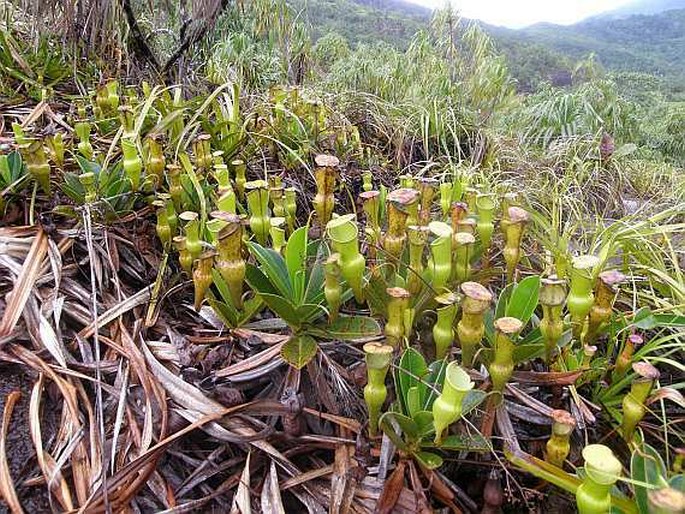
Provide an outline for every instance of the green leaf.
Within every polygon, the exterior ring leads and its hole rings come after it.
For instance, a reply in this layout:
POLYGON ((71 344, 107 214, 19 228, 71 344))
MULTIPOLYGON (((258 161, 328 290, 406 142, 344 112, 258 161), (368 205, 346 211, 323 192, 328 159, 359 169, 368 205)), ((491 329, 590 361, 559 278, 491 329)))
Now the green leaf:
POLYGON ((114 179, 105 183, 105 187, 101 194, 104 198, 108 199, 115 198, 124 193, 130 191, 130 183, 127 178, 114 177, 114 179))
POLYGON ((658 314, 653 316, 656 320, 659 327, 677 328, 681 328, 685 327, 685 316, 674 314, 658 314))
POLYGON ((212 298, 208 298, 208 302, 210 306, 216 314, 227 327, 236 328, 239 323, 237 311, 230 305, 212 298))
POLYGON ((379 421, 379 425, 381 429, 398 449, 403 451, 407 451, 408 447, 400 435, 391 421, 397 413, 389 411, 382 415, 379 421))
POLYGON ((12 182, 11 178, 11 174, 8 157, 7 155, 0 155, 0 179, 2 179, 2 182, 0 182, 3 186, 3 187, 7 186, 12 182))
MULTIPOLYGON (((513 358, 515 363, 526 362, 541 356, 545 355, 545 348, 544 343, 528 343, 524 344, 519 344, 515 347, 513 358)), ((491 356, 487 361, 487 362, 491 362, 491 356)))
POLYGON ((19 152, 15 150, 8 154, 0 156, 0 173, 1 183, 4 188, 14 183, 21 177, 24 170, 23 161, 19 152))
POLYGON ((11 176, 12 182, 17 180, 24 170, 24 163, 20 153, 15 150, 8 155, 8 164, 11 176))
POLYGON ((283 298, 260 269, 252 265, 248 264, 246 268, 246 281, 256 294, 258 294, 271 310, 293 328, 299 328, 301 320, 297 317, 296 308, 289 300, 283 298))
POLYGON ((323 338, 328 339, 352 340, 366 338, 381 335, 382 330, 378 322, 373 318, 365 316, 339 314, 338 318, 332 323, 324 325, 319 325, 310 331, 323 338))
POLYGON ((184 177, 188 177, 191 182, 193 187, 193 191, 198 197, 200 209, 200 223, 202 227, 207 220, 207 207, 208 203, 198 177, 192 164, 189 155, 185 152, 180 152, 178 158, 180 163, 185 172, 184 177))
POLYGON ((281 350, 281 355, 283 359, 296 369, 301 369, 314 358, 318 350, 318 346, 314 338, 306 334, 293 336, 284 344, 281 350))
POLYGON ((296 314, 298 317, 300 325, 305 324, 310 324, 314 322, 326 314, 325 308, 321 305, 315 304, 304 304, 296 307, 296 314))
POLYGON ((515 286, 512 293, 506 309, 506 316, 514 317, 522 321, 524 327, 527 325, 537 306, 540 284, 540 276, 531 276, 524 279, 515 286))
POLYGON ((57 205, 51 212, 58 215, 73 218, 79 218, 80 216, 79 212, 77 212, 75 208, 69 205, 57 205))
POLYGON ((367 303, 371 311, 372 315, 387 317, 387 296, 386 289, 388 288, 388 284, 379 272, 373 272, 369 274, 368 281, 364 290, 367 303))
POLYGON ((212 271, 213 282, 220 294, 222 301, 234 307, 232 301, 232 296, 228 287, 225 281, 222 276, 217 270, 213 268, 212 271))
POLYGON ((440 445, 440 449, 444 449, 458 451, 490 451, 490 445, 488 440, 478 433, 471 435, 449 435, 448 437, 444 438, 440 445))
POLYGON ((249 286, 258 294, 270 294, 275 296, 279 296, 279 292, 274 285, 262 271, 261 269, 247 263, 246 270, 246 274, 245 279, 249 286))
POLYGON ((93 173, 99 182, 100 178, 101 166, 97 163, 89 160, 76 153, 75 158, 80 169, 82 173, 93 173))
POLYGON ((82 204, 84 201, 84 197, 85 191, 76 174, 68 172, 64 174, 62 183, 60 185, 61 190, 78 204, 82 204))
POLYGON ((500 293, 496 306, 495 310, 494 319, 498 319, 508 315, 506 314, 509 301, 512 295, 514 288, 516 284, 510 282, 500 293))
POLYGON ((425 467, 429 469, 437 469, 443 464, 443 460, 440 456, 430 452, 421 451, 414 454, 414 455, 419 462, 425 467))
POLYGON ((417 386, 413 386, 408 389, 406 397, 408 414, 412 417, 421 410, 422 404, 421 389, 417 386))
POLYGON ((422 410, 424 411, 419 411, 414 414, 413 418, 418 427, 420 436, 422 437, 433 432, 434 432, 433 415, 432 411, 422 410))
POLYGON ((408 412, 408 393, 410 388, 417 386, 420 388, 420 399, 425 397, 426 386, 422 381, 428 371, 425 360, 419 351, 413 348, 409 348, 402 354, 397 372, 400 394, 406 412, 408 412))
POLYGON ((284 297, 294 303, 299 303, 296 299, 286 265, 285 261, 281 255, 272 249, 265 248, 254 242, 247 242, 251 252, 259 262, 261 271, 269 280, 275 289, 284 297))
POLYGON ((496 311, 490 309, 485 312, 484 317, 485 338, 486 338, 490 346, 493 346, 495 341, 495 331, 494 324, 496 311))
POLYGON ((426 379, 428 385, 427 390, 427 394, 425 399, 423 408, 427 410, 431 409, 434 401, 440 393, 436 387, 437 384, 443 384, 448 361, 444 359, 432 363, 429 367, 429 373, 426 379))
POLYGON ((386 211, 386 200, 388 192, 387 187, 383 184, 381 184, 379 190, 380 194, 379 201, 380 206, 379 211, 379 219, 385 219, 386 211))
POLYGON ((307 233, 308 227, 301 227, 294 231, 287 241, 285 251, 285 262, 294 292, 296 298, 298 302, 302 301, 304 295, 306 274, 307 248, 307 233))
POLYGON ((473 389, 467 393, 462 403, 462 417, 465 416, 479 405, 485 400, 487 396, 487 392, 477 389, 473 389))
POLYGON ((387 414, 388 418, 395 422, 400 428, 405 436, 405 440, 417 440, 419 437, 419 428, 415 421, 411 418, 402 414, 395 412, 388 412, 387 414))
POLYGON ((227 286, 220 273, 213 269, 212 271, 214 284, 221 296, 221 300, 217 300, 213 296, 207 299, 211 307, 224 323, 228 327, 235 328, 239 327, 250 321, 250 320, 262 307, 264 302, 257 294, 243 302, 243 311, 237 310, 233 304, 231 296, 227 286))
POLYGON ((644 444, 643 448, 639 448, 634 451, 631 458, 631 479, 635 481, 633 485, 634 489, 636 503, 641 514, 648 514, 649 510, 648 503, 648 488, 638 483, 639 482, 652 485, 661 488, 667 485, 665 480, 666 474, 666 468, 664 463, 657 451, 649 445, 644 444))
POLYGON ((261 297, 256 295, 251 298, 244 300, 243 305, 243 310, 239 312, 238 326, 241 326, 249 322, 263 307, 264 303, 261 297))
POLYGON ((540 330, 537 326, 536 328, 527 333, 525 337, 521 338, 518 342, 518 346, 529 344, 536 344, 538 343, 543 344, 542 334, 540 330))
POLYGON ((685 493, 685 474, 677 474, 679 475, 672 476, 669 480, 669 487, 670 487, 683 493, 685 493))
POLYGON ((453 180, 452 197, 452 202, 461 201, 463 194, 464 187, 465 187, 463 182, 455 177, 455 180, 453 180))
MULTIPOLYGON (((515 346, 513 358, 516 364, 523 362, 529 361, 535 358, 543 356, 545 353, 545 348, 539 328, 532 331, 515 346)), ((572 339, 572 330, 567 330, 563 333, 557 347, 562 348, 568 345, 572 339)))
POLYGON ((295 331, 301 327, 304 320, 298 315, 296 307, 292 303, 281 296, 264 293, 259 293, 264 302, 275 314, 281 318, 295 331))
MULTIPOLYGON (((319 244, 318 242, 314 243, 317 249, 313 266, 309 269, 305 269, 302 273, 308 274, 305 279, 306 285, 306 290, 303 296, 306 303, 325 303, 325 297, 324 291, 325 273, 323 263, 328 255, 325 245, 319 244)), ((342 302, 346 301, 344 296, 347 292, 344 288, 342 302)), ((309 246, 313 246, 311 243, 309 246)))
POLYGON ((649 330, 657 327, 658 325, 657 319, 654 316, 651 311, 648 307, 643 307, 636 312, 634 317, 633 324, 636 327, 645 330, 649 330))

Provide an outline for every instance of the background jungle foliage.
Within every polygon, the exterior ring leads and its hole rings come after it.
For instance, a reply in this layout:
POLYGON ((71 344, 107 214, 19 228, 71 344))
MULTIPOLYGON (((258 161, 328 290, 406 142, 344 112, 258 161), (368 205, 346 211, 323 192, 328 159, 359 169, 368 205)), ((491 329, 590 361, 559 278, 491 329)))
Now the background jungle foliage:
POLYGON ((541 149, 559 137, 595 137, 604 130, 620 144, 631 143, 638 147, 630 154, 653 158, 659 163, 683 163, 683 85, 685 81, 685 9, 623 18, 598 18, 561 28, 539 25, 517 31, 471 23, 449 9, 432 14, 425 8, 404 1, 296 0, 291 4, 281 0, 230 3, 219 0, 205 0, 188 3, 93 0, 44 0, 26 3, 2 2, 1 9, 6 30, 0 43, 4 94, 10 98, 17 92, 39 97, 45 85, 48 90, 64 81, 83 85, 89 77, 121 71, 132 76, 138 72, 183 80, 199 89, 228 81, 238 82, 242 91, 257 93, 283 83, 306 85, 328 96, 353 90, 354 96, 337 96, 344 111, 356 104, 351 115, 375 116, 382 124, 397 119, 410 119, 408 129, 422 142, 424 157, 436 155, 431 149, 437 142, 440 154, 464 139, 471 128, 494 130, 498 136, 520 139, 523 132, 528 148, 541 149), (96 55, 87 55, 86 48, 98 48, 96 55), (73 56, 81 56, 80 66, 74 66, 73 56))

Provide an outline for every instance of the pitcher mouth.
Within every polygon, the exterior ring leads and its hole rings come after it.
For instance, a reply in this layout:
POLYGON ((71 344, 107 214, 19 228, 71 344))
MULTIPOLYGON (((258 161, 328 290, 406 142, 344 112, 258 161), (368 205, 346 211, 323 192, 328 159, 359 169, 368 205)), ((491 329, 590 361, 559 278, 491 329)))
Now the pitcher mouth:
POLYGON ((492 194, 484 194, 478 196, 476 200, 476 205, 477 209, 487 211, 492 211, 495 207, 495 202, 492 194))
POLYGON ((359 194, 359 197, 363 199, 364 200, 369 200, 377 198, 381 197, 380 196, 380 192, 375 190, 370 190, 372 191, 366 191, 359 194))
POLYGON ((593 255, 580 255, 582 256, 575 257, 572 262, 573 266, 576 270, 588 270, 590 271, 596 267, 600 264, 600 259, 593 255))
POLYGON ((466 296, 478 301, 484 302, 488 302, 492 301, 492 294, 483 286, 479 283, 475 282, 464 282, 461 286, 461 290, 466 296))
POLYGON ((440 240, 452 237, 452 230, 451 226, 446 223, 438 221, 431 221, 428 226, 431 232, 436 238, 436 240, 440 240))
POLYGON ((458 295, 452 292, 447 292, 449 293, 444 293, 435 297, 435 301, 442 306, 450 306, 458 303, 459 299, 458 295))
POLYGON ((255 181, 250 181, 246 183, 245 184, 245 189, 249 191, 263 189, 267 189, 268 187, 268 183, 264 180, 253 180, 255 181))
POLYGON ((613 453, 608 447, 598 444, 592 444, 585 447, 582 452, 583 457, 585 460, 585 469, 588 475, 597 483, 606 485, 614 483, 620 477, 622 466, 613 453))
POLYGON ((468 391, 473 389, 475 385, 466 371, 455 362, 451 362, 448 366, 446 370, 445 380, 449 382, 450 386, 459 391, 468 391))
POLYGON ((521 331, 523 327, 523 323, 519 319, 512 317, 503 317, 498 319, 494 322, 495 328, 503 333, 508 335, 512 335, 517 333, 521 331))
POLYGON ((355 214, 347 214, 349 215, 340 216, 329 221, 327 225, 327 231, 330 238, 334 241, 340 243, 344 243, 354 240, 358 235, 358 226, 353 222, 355 218, 355 214))
POLYGON ((388 201, 400 205, 398 206, 406 207, 412 204, 418 200, 420 194, 417 190, 410 188, 400 188, 395 190, 388 193, 387 198, 388 201))
POLYGON ((454 236, 454 240, 459 246, 463 246, 467 245, 474 244, 476 240, 474 236, 467 232, 457 232, 454 236))

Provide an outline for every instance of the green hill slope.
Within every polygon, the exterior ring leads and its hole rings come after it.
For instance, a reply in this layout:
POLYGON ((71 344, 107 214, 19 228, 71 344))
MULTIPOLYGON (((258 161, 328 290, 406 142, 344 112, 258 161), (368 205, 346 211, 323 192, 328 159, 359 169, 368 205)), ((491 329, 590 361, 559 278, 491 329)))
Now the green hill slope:
POLYGON ((685 0, 636 0, 618 8, 605 12, 592 18, 595 19, 623 18, 634 15, 641 14, 646 15, 655 14, 674 9, 685 9, 685 0))
POLYGON ((489 27, 490 32, 503 44, 537 43, 575 59, 582 58, 591 52, 595 53, 603 65, 610 69, 640 71, 675 77, 685 77, 685 9, 667 11, 652 15, 637 15, 619 19, 606 19, 596 18, 569 26, 560 26, 548 24, 539 24, 520 30, 489 27))
POLYGON ((333 31, 343 35, 353 45, 378 41, 383 41, 399 48, 405 49, 415 32, 426 27, 431 17, 432 10, 411 3, 398 0, 370 0, 364 1, 342 0, 291 0, 292 5, 311 23, 314 39, 333 31))
MULTIPOLYGON (((665 77, 678 90, 678 84, 685 84, 685 9, 664 11, 657 14, 624 16, 634 11, 663 9, 678 5, 685 0, 662 0, 658 2, 637 2, 628 6, 570 26, 539 24, 524 29, 516 30, 482 24, 493 37, 499 49, 507 56, 512 74, 518 81, 521 90, 532 90, 543 79, 559 84, 568 81, 575 62, 593 53, 604 67, 610 70, 647 72, 665 77)), ((362 42, 383 41, 402 49, 406 48, 415 32, 428 26, 432 10, 401 0, 292 0, 294 6, 311 25, 315 39, 331 31, 342 34, 352 46, 362 42)))

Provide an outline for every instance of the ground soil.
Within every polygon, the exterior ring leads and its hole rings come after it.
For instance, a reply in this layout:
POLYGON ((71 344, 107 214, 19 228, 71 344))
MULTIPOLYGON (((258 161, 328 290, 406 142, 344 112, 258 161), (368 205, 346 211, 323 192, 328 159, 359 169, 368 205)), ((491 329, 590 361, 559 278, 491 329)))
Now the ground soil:
MULTIPOLYGON (((29 424, 29 406, 31 390, 36 378, 28 375, 16 364, 0 364, 0 413, 4 411, 5 402, 9 394, 14 391, 21 391, 21 397, 14 409, 9 430, 7 435, 6 450, 10 473, 21 504, 25 511, 35 514, 52 512, 46 488, 42 481, 30 486, 25 483, 42 475, 38 467, 34 446, 31 440, 29 424)), ((56 424, 57 409, 44 409, 42 417, 41 428, 43 432, 44 444, 54 437, 56 424)), ((10 512, 4 502, 0 502, 0 514, 10 512)))

